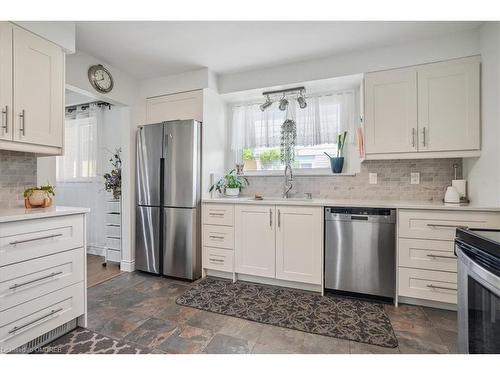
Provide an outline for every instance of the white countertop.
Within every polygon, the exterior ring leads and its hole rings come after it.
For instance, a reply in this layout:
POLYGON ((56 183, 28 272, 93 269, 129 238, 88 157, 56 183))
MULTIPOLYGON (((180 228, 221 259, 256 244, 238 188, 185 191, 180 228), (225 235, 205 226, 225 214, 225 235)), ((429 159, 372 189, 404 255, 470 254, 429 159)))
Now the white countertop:
POLYGON ((202 203, 245 204, 261 204, 284 205, 313 206, 319 206, 324 207, 328 206, 345 207, 360 207, 383 208, 408 209, 452 210, 467 211, 487 211, 500 212, 500 206, 482 206, 471 204, 466 205, 446 204, 439 202, 398 201, 381 201, 350 199, 295 199, 265 198, 262 200, 256 200, 252 197, 241 197, 235 198, 225 197, 217 198, 203 199, 202 203))
POLYGON ((27 209, 23 207, 6 209, 0 209, 0 223, 33 219, 61 216, 69 215, 86 213, 91 212, 89 208, 76 207, 54 206, 55 207, 43 208, 39 208, 27 209))

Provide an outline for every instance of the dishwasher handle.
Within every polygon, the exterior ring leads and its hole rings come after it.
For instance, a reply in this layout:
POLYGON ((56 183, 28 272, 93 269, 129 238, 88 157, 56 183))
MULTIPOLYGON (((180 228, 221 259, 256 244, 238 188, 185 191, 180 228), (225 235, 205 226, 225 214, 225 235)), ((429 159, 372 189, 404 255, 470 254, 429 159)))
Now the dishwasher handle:
POLYGON ((353 215, 352 214, 350 218, 351 220, 368 221, 369 217, 367 216, 353 215))

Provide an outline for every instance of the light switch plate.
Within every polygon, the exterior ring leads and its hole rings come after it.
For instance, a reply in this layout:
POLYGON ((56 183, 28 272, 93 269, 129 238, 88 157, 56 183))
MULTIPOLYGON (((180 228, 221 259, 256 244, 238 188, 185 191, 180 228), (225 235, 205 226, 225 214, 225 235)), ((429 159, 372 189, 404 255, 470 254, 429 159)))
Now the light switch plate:
POLYGON ((410 183, 413 184, 420 184, 420 173, 418 172, 412 172, 410 178, 410 183))
POLYGON ((377 173, 369 173, 369 184, 377 184, 377 173))

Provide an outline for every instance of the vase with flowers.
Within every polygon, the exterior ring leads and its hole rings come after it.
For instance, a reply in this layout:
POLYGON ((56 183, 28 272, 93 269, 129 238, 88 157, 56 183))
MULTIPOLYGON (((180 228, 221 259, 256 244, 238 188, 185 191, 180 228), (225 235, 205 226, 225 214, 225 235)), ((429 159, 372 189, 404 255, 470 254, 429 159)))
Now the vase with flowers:
POLYGON ((121 157, 121 147, 115 150, 112 156, 109 160, 113 168, 109 173, 105 173, 103 177, 105 181, 105 190, 108 192, 112 192, 114 199, 118 200, 121 195, 121 168, 122 164, 121 157))

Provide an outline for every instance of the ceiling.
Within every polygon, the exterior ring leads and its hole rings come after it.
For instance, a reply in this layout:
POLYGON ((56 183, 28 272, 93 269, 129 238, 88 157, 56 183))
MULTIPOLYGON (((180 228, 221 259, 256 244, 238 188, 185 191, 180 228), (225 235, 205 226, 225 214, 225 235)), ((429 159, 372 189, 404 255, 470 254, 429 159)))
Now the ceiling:
POLYGON ((145 79, 179 73, 206 67, 218 74, 225 74, 324 57, 367 48, 379 47, 433 37, 479 27, 481 22, 448 22, 329 21, 295 21, 291 22, 275 21, 136 21, 100 22, 76 22, 76 49, 94 56, 139 79, 145 79))

